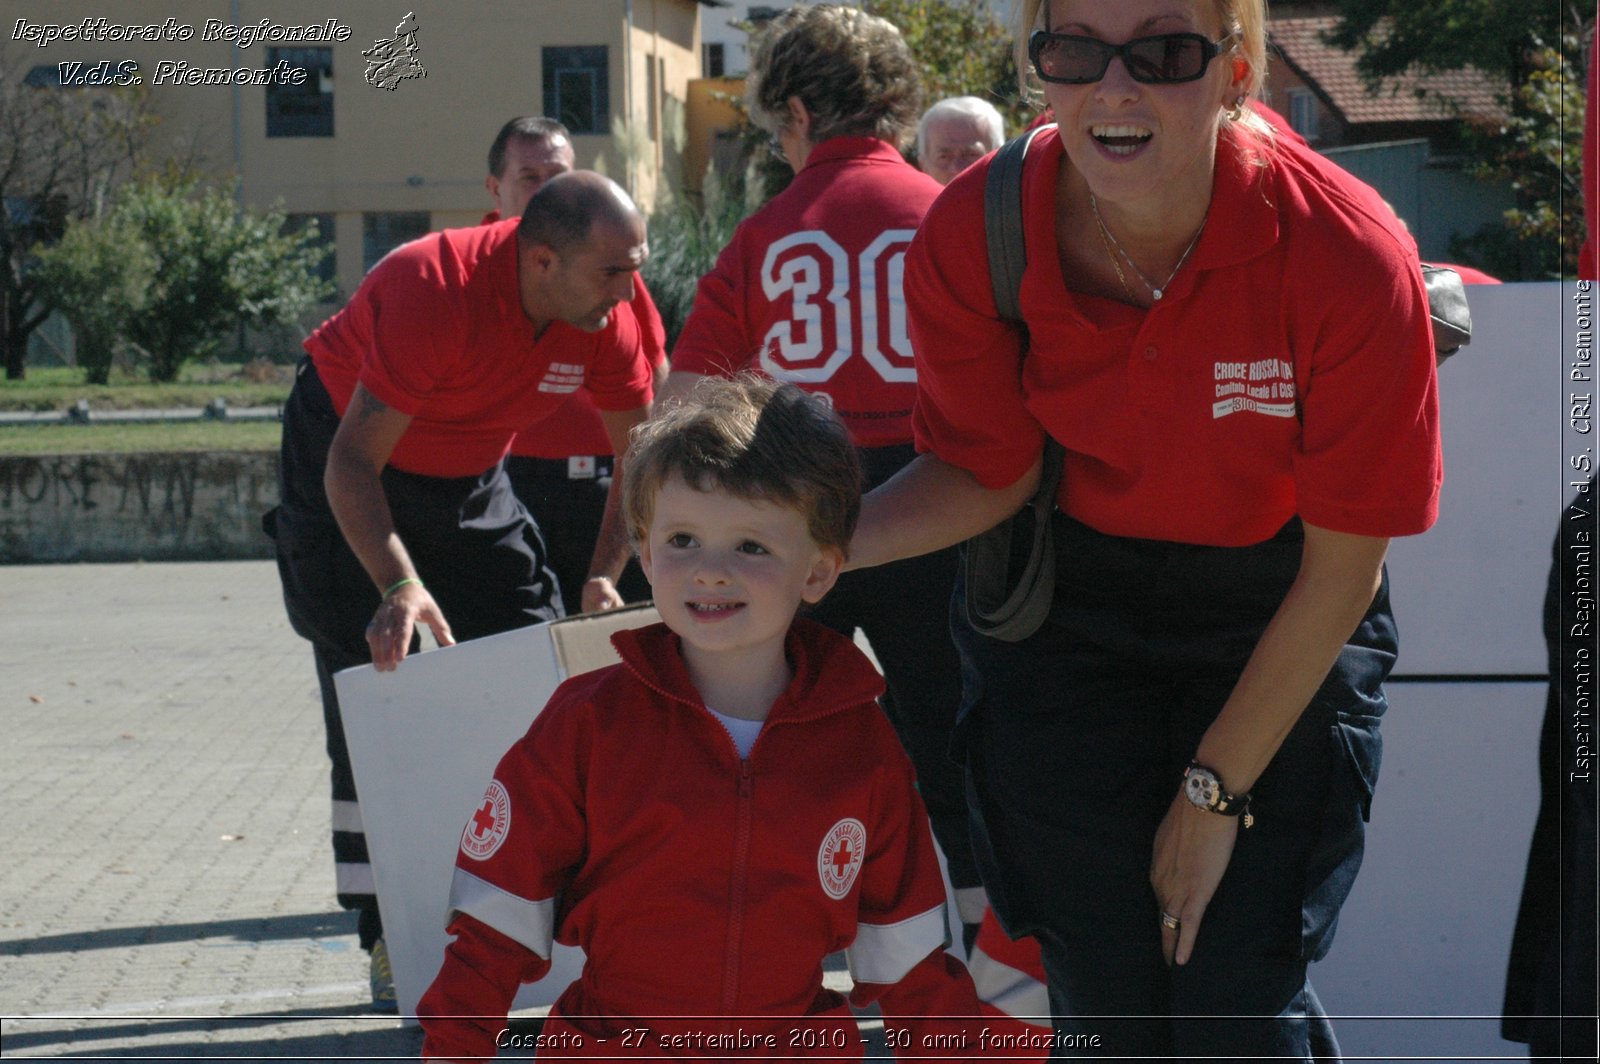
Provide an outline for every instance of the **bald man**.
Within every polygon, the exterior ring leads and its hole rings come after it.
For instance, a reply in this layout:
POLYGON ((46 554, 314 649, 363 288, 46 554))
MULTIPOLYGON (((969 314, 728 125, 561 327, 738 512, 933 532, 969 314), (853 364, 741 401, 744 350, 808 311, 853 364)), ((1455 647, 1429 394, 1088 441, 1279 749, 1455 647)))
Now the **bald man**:
MULTIPOLYGON (((374 1007, 393 1010, 394 996, 335 688, 334 672, 368 662, 390 671, 416 646, 423 625, 441 646, 552 619, 563 611, 537 527, 511 490, 502 465, 513 436, 555 412, 578 389, 588 392, 619 455, 652 399, 652 367, 631 309, 635 275, 648 253, 644 219, 621 187, 596 173, 574 172, 546 182, 519 220, 431 234, 394 250, 369 272, 349 304, 310 335, 284 415, 279 507, 269 516, 290 623, 313 644, 333 768, 333 840, 339 901, 360 913, 360 943, 372 953, 374 1007)), ((620 605, 614 584, 630 554, 617 507, 622 473, 618 468, 583 594, 588 609, 620 605)))

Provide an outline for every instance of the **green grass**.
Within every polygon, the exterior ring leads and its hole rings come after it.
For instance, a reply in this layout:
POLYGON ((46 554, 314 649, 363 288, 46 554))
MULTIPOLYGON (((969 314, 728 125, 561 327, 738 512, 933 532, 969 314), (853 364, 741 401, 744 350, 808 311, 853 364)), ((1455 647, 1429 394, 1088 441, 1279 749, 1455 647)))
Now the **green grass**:
POLYGON ((279 422, 229 422, 206 420, 190 422, 153 424, 13 426, 0 427, 0 457, 65 454, 96 454, 228 451, 276 451, 282 434, 279 422))
POLYGON ((246 364, 224 363, 185 366, 178 381, 166 384, 154 384, 146 378, 114 370, 109 385, 94 386, 84 383, 82 369, 63 367, 30 367, 22 381, 0 379, 0 411, 66 411, 80 399, 86 399, 94 410, 172 408, 201 408, 219 396, 233 407, 274 406, 284 403, 292 383, 293 366, 260 361, 246 364))
MULTIPOLYGON (((247 364, 223 363, 186 365, 177 382, 159 384, 115 369, 107 386, 85 385, 81 369, 62 367, 30 367, 23 381, 0 380, 0 411, 63 412, 85 398, 93 411, 145 409, 200 409, 219 396, 231 407, 282 406, 293 381, 293 366, 259 361, 247 364)), ((237 422, 200 420, 151 424, 71 424, 0 426, 0 456, 99 453, 104 454, 186 451, 270 451, 278 448, 282 428, 278 422, 237 422)))

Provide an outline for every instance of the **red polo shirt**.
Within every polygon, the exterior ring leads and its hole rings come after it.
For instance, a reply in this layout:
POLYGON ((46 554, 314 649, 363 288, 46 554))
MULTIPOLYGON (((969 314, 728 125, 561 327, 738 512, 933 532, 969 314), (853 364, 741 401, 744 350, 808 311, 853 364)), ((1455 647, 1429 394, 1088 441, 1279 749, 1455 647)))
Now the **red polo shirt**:
MULTIPOLYGON (((529 431, 519 433, 512 442, 512 455, 549 459, 562 459, 574 456, 597 456, 613 454, 611 442, 594 404, 585 390, 571 396, 558 410, 529 431)), ((630 304, 635 320, 639 323, 646 357, 652 367, 666 363, 665 330, 658 311, 641 278, 635 277, 636 295, 630 304)))
MULTIPOLYGON (((514 438, 510 454, 517 456, 550 459, 613 454, 610 439, 592 401, 584 390, 573 394, 558 411, 541 421, 533 431, 519 434, 514 438)), ((653 300, 640 277, 635 277, 636 296, 630 303, 636 321, 640 324, 647 354, 653 367, 666 363, 665 329, 653 300)), ((497 208, 485 214, 479 225, 488 225, 501 221, 497 208)))
POLYGON ((1442 472, 1431 330, 1414 244, 1373 190, 1290 140, 1251 157, 1231 133, 1219 142, 1213 196, 1203 236, 1164 298, 1147 311, 1068 292, 1059 264, 1053 226, 1056 179, 1065 152, 1053 130, 1035 140, 1024 171, 1027 265, 1019 296, 1033 344, 1022 360, 1016 332, 995 317, 983 228, 984 161, 959 176, 933 206, 906 260, 906 293, 919 361, 917 443, 996 488, 1014 482, 1038 456, 1046 429, 1068 449, 1060 505, 1066 513, 1107 534, 1224 546, 1248 545, 1268 538, 1296 513, 1312 524, 1348 533, 1391 536, 1422 532, 1434 522, 1442 472))
POLYGON ((410 472, 440 477, 477 476, 505 456, 513 436, 556 412, 581 387, 601 410, 627 410, 647 405, 652 397, 651 370, 639 328, 630 309, 619 305, 603 330, 590 334, 557 320, 538 338, 520 305, 515 220, 502 223, 433 233, 394 250, 371 270, 348 305, 322 325, 304 342, 341 416, 358 382, 382 402, 414 418, 389 459, 390 466, 410 472))
POLYGON ((905 251, 926 210, 941 190, 938 182, 909 165, 891 144, 871 137, 835 137, 815 146, 791 185, 740 225, 711 272, 701 279, 691 314, 673 351, 672 368, 705 375, 728 375, 749 368, 827 396, 860 447, 910 443, 916 372, 906 321, 902 276, 905 251))
POLYGON ((1430 264, 1450 269, 1456 272, 1460 277, 1464 285, 1494 285, 1503 284, 1501 280, 1477 268, 1460 264, 1446 263, 1430 263, 1430 264))

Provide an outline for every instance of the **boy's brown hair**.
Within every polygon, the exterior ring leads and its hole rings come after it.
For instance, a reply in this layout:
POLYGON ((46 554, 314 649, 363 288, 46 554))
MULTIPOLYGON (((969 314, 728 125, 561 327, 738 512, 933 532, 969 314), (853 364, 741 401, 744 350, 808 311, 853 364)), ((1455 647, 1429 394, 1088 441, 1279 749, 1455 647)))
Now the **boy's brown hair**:
POLYGON ((736 496, 788 504, 805 515, 810 536, 818 545, 846 552, 859 515, 862 478, 860 462, 846 429, 825 402, 795 386, 748 373, 729 378, 705 377, 685 401, 672 404, 635 429, 625 463, 623 509, 629 533, 636 544, 645 538, 662 485, 675 474, 700 490, 720 489, 736 496))

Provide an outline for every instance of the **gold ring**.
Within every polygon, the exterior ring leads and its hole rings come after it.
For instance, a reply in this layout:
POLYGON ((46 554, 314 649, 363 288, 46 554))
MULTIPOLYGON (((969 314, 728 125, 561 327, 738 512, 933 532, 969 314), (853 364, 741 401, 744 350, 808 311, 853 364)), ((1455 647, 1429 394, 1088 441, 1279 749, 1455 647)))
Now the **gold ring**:
POLYGON ((1174 931, 1178 931, 1181 925, 1179 919, 1163 910, 1160 915, 1161 924, 1167 929, 1174 931))

